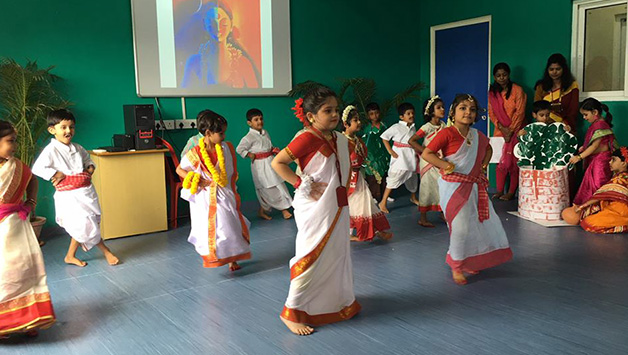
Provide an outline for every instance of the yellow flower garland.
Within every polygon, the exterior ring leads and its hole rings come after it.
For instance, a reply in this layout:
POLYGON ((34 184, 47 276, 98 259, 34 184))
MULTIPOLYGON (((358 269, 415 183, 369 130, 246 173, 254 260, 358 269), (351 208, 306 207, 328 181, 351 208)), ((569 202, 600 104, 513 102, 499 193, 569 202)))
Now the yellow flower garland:
POLYGON ((200 181, 200 174, 192 171, 189 171, 182 184, 183 188, 188 189, 189 189, 192 194, 196 194, 198 190, 198 185, 200 181))
POLYGON ((225 165, 225 159, 222 148, 220 144, 216 144, 215 147, 220 170, 220 173, 218 173, 215 167, 212 163, 206 148, 205 144, 204 139, 200 139, 199 142, 200 151, 204 162, 206 166, 209 170, 212 176, 212 178, 220 187, 225 187, 228 183, 226 170, 225 165))

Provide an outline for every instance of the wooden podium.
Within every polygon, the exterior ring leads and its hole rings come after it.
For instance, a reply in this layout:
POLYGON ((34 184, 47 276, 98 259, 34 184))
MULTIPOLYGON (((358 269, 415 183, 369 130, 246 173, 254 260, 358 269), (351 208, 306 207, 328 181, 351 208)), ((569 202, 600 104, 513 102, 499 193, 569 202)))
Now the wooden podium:
POLYGON ((154 149, 123 152, 98 152, 90 151, 91 158, 96 166, 92 181, 98 194, 102 212, 101 227, 101 232, 103 239, 108 239, 167 230, 167 200, 165 180, 164 154, 168 149, 154 149))

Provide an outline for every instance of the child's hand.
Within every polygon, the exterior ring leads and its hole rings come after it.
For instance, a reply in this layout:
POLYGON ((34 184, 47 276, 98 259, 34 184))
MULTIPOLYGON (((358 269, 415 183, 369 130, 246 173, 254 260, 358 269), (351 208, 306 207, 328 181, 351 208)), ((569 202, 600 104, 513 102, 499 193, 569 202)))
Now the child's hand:
POLYGON ((251 153, 249 153, 248 152, 247 157, 251 159, 251 162, 254 162, 256 159, 255 154, 251 153))
POLYGON ((328 185, 328 183, 320 182, 313 182, 311 185, 310 198, 311 198, 317 202, 325 191, 328 185))
POLYGON ((50 180, 52 183, 55 188, 66 176, 65 174, 59 171, 57 171, 50 180))
POLYGON ((565 124, 564 123, 565 128, 564 126, 565 131, 572 133, 571 132, 571 127, 569 125, 565 124))
POLYGON ((522 130, 519 130, 517 134, 519 137, 525 135, 527 133, 524 129, 520 129, 522 130))
POLYGON ((200 178, 198 185, 198 190, 206 189, 207 187, 211 186, 211 181, 203 178, 200 178))
POLYGON ((397 153, 393 151, 392 150, 391 156, 396 159, 399 157, 397 153))

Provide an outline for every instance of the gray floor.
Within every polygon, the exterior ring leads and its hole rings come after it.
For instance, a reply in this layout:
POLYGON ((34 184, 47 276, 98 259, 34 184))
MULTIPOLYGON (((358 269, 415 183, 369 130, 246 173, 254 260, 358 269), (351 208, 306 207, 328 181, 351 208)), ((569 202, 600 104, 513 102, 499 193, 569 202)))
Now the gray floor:
MULTIPOLYGON (((390 219, 395 237, 389 242, 352 244, 356 296, 364 308, 353 320, 320 327, 313 336, 301 337, 290 334, 278 318, 290 284, 288 262, 293 253, 296 228, 293 220, 283 221, 277 213, 270 223, 252 218, 252 260, 242 263, 243 269, 231 274, 226 268, 204 269, 192 246, 186 242, 188 225, 168 232, 112 240, 107 243, 125 262, 120 266, 109 267, 96 249, 83 256, 89 265, 83 269, 62 264, 68 242, 68 236, 54 234, 43 248, 52 298, 59 322, 35 339, 15 338, 0 344, 0 354, 400 354, 628 354, 628 235, 593 235, 576 228, 545 228, 504 213, 517 207, 515 203, 495 203, 507 231, 515 257, 512 262, 484 272, 465 286, 456 286, 444 261, 448 243, 447 226, 431 215, 438 228, 428 229, 417 227, 417 210, 402 199, 392 205, 390 219)), ((246 213, 254 216, 254 206, 247 206, 246 213)))

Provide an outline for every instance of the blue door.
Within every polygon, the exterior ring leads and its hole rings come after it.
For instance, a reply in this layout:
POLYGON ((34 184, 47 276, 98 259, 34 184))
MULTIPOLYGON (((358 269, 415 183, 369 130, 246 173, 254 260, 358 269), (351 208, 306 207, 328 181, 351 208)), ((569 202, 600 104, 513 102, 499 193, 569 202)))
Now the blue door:
MULTIPOLYGON (((434 93, 440 96, 448 109, 457 93, 469 93, 477 98, 482 108, 487 109, 488 101, 487 94, 489 82, 489 62, 490 24, 487 19, 485 22, 440 29, 435 29, 434 34, 435 49, 433 66, 434 76, 434 93)), ((480 118, 474 127, 487 135, 488 122, 480 118)), ((479 111, 479 115, 488 118, 488 113, 479 111)))

